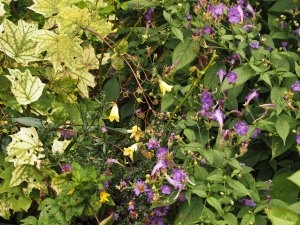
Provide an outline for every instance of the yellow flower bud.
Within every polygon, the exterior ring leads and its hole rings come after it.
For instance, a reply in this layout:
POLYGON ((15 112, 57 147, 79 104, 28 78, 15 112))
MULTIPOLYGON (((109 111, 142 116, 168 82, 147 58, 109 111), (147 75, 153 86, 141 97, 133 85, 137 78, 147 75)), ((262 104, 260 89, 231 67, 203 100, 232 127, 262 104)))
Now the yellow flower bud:
POLYGON ((120 118, 119 115, 119 111, 118 107, 116 103, 114 103, 110 113, 109 118, 110 122, 113 122, 115 119, 118 123, 120 118))

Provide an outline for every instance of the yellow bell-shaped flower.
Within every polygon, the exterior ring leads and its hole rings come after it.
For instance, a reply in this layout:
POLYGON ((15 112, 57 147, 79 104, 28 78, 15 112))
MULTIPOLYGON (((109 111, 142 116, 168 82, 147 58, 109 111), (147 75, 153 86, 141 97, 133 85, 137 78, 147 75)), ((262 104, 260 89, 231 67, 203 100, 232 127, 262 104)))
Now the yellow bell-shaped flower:
POLYGON ((128 156, 132 159, 130 160, 133 160, 133 154, 136 150, 137 152, 138 147, 138 144, 136 143, 131 146, 127 148, 124 148, 123 154, 125 155, 123 156, 128 156))
POLYGON ((168 84, 162 80, 159 80, 159 84, 160 90, 162 93, 162 95, 165 95, 166 92, 171 92, 171 91, 173 87, 173 86, 168 84))
POLYGON ((130 138, 135 138, 135 142, 136 141, 138 142, 141 137, 143 137, 143 135, 144 135, 142 130, 137 126, 135 126, 137 125, 133 126, 131 130, 127 130, 128 133, 132 133, 131 134, 130 138))
POLYGON ((118 123, 120 118, 119 115, 119 111, 118 107, 116 103, 114 103, 110 113, 109 118, 110 122, 113 122, 115 119, 118 123))

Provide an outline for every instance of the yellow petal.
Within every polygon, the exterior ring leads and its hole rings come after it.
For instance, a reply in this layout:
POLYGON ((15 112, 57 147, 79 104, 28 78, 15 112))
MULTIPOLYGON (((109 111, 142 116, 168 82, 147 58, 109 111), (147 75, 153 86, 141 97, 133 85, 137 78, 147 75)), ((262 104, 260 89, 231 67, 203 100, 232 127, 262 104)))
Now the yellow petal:
POLYGON ((132 159, 130 160, 133 160, 133 155, 134 151, 137 151, 138 147, 137 143, 136 143, 131 146, 127 148, 124 148, 123 154, 125 155, 123 156, 128 156, 132 159))
POLYGON ((113 122, 115 119, 118 123, 120 118, 119 115, 119 111, 118 107, 116 103, 115 102, 111 110, 109 117, 110 122, 113 122))
POLYGON ((162 95, 165 95, 166 92, 171 92, 171 91, 173 87, 173 86, 168 84, 165 82, 161 80, 159 80, 159 84, 160 90, 162 93, 162 95))

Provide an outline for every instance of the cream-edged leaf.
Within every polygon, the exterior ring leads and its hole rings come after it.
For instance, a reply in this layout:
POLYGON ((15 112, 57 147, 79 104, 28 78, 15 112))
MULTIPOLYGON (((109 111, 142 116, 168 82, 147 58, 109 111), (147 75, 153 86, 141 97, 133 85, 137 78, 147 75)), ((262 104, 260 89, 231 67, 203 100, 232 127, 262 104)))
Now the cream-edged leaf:
POLYGON ((83 54, 75 59, 76 67, 79 68, 84 68, 88 70, 99 69, 99 61, 96 56, 94 48, 91 46, 85 48, 84 47, 83 54))
POLYGON ((69 70, 69 76, 76 81, 77 81, 77 86, 81 93, 84 97, 88 98, 89 96, 88 86, 93 88, 96 86, 95 77, 85 69, 79 70, 78 69, 73 71, 69 70))
POLYGON ((0 2, 0 16, 3 16, 6 12, 4 9, 4 4, 0 2))
POLYGON ((12 85, 11 90, 19 104, 23 105, 27 105, 38 100, 42 94, 45 84, 41 82, 40 78, 35 76, 36 77, 32 76, 29 70, 25 70, 25 72, 22 72, 17 69, 13 70, 14 69, 9 69, 10 75, 5 76, 11 81, 12 85))
POLYGON ((14 59, 19 63, 27 64, 32 61, 40 60, 40 57, 36 55, 36 51, 35 49, 37 43, 31 39, 32 34, 38 29, 35 25, 27 23, 23 20, 19 20, 17 25, 8 20, 4 20, 3 25, 4 32, 0 34, 0 50, 2 51, 10 57, 14 59))
POLYGON ((59 141, 57 137, 53 142, 52 149, 52 153, 55 154, 63 154, 65 149, 67 148, 71 141, 72 140, 67 140, 59 141))
POLYGON ((34 165, 39 162, 39 160, 43 158, 45 156, 41 153, 44 151, 43 146, 42 148, 43 145, 39 139, 36 129, 33 127, 28 128, 22 127, 19 132, 12 135, 10 135, 12 139, 12 141, 7 147, 7 154, 6 161, 14 163, 14 166, 23 165, 25 164, 34 165))
POLYGON ((37 53, 47 52, 45 59, 50 61, 53 65, 55 71, 62 70, 63 66, 62 65, 63 63, 70 68, 74 70, 75 62, 74 58, 79 56, 83 54, 83 51, 80 45, 81 41, 79 38, 71 38, 66 35, 57 34, 51 31, 45 30, 38 30, 32 38, 38 42, 37 53))

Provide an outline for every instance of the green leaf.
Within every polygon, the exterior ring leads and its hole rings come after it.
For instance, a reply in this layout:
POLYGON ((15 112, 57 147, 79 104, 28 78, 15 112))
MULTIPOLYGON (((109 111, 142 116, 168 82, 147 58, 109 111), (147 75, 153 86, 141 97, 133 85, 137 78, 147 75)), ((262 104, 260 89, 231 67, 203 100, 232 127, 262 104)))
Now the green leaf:
POLYGON ((165 11, 163 11, 163 15, 166 21, 171 25, 172 25, 173 21, 171 14, 165 11))
POLYGON ((112 225, 114 222, 114 214, 111 214, 111 215, 100 222, 99 225, 112 225))
POLYGON ((195 142, 196 138, 195 132, 191 129, 184 129, 184 134, 189 141, 191 142, 195 142))
POLYGON ((18 123, 19 123, 26 126, 34 127, 38 128, 42 127, 42 124, 41 120, 37 119, 38 118, 28 117, 21 117, 17 118, 12 118, 12 121, 18 123))
POLYGON ((231 179, 227 179, 227 182, 229 186, 241 196, 245 196, 246 195, 251 196, 249 190, 247 189, 246 188, 243 184, 238 181, 231 179))
POLYGON ((211 90, 215 90, 219 84, 220 82, 219 78, 217 74, 217 71, 220 69, 226 70, 226 68, 224 64, 220 63, 216 63, 210 67, 207 71, 204 76, 204 86, 209 89, 211 90))
POLYGON ((23 63, 26 64, 33 61, 42 60, 36 53, 36 47, 37 43, 31 37, 37 29, 36 25, 27 23, 23 20, 19 20, 17 26, 9 20, 4 20, 3 24, 4 32, 0 34, 0 50, 2 51, 10 57, 14 59, 19 63, 23 63))
POLYGON ((43 145, 39 139, 36 129, 34 127, 28 128, 26 128, 22 127, 19 132, 12 135, 10 135, 12 139, 12 141, 7 147, 7 155, 8 155, 5 160, 9 162, 13 162, 14 166, 26 164, 33 165, 38 162, 38 160, 44 157, 42 153, 44 150, 42 146, 44 146, 43 145))
POLYGON ((208 204, 212 206, 212 207, 216 209, 219 214, 220 215, 222 215, 220 216, 224 215, 224 212, 220 203, 216 198, 212 197, 209 197, 205 200, 207 200, 208 204))
POLYGON ((179 43, 176 47, 172 55, 172 59, 173 65, 177 66, 176 67, 176 70, 178 70, 184 67, 188 64, 192 62, 196 57, 198 52, 198 47, 196 43, 191 39, 185 39, 184 42, 179 43))
POLYGON ((191 199, 191 201, 190 206, 187 202, 182 205, 179 210, 175 218, 174 225, 191 225, 195 223, 199 218, 203 211, 203 205, 201 199, 197 197, 195 197, 191 199))
POLYGON ((285 146, 285 142, 288 135, 290 131, 290 127, 288 122, 279 118, 276 122, 275 126, 276 128, 276 130, 278 134, 282 139, 285 146))
POLYGON ((182 31, 178 28, 174 26, 171 26, 171 29, 173 33, 177 38, 183 42, 184 42, 184 39, 182 31))
POLYGON ((8 198, 2 195, 0 195, 0 219, 1 217, 7 220, 9 220, 9 219, 11 215, 10 211, 11 207, 11 205, 10 201, 7 199, 8 198))
POLYGON ((22 224, 23 225, 38 225, 38 219, 36 217, 30 216, 26 218, 21 220, 22 224))
POLYGON ((287 0, 279 0, 275 2, 269 10, 269 12, 278 12, 282 13, 282 12, 296 8, 300 8, 300 3, 299 1, 287 0))
POLYGON ((38 100, 42 94, 45 84, 41 82, 40 78, 35 76, 35 77, 32 76, 29 70, 27 70, 23 73, 17 69, 13 70, 14 69, 9 69, 10 75, 5 76, 11 81, 12 85, 11 90, 19 104, 23 105, 27 105, 38 100))
POLYGON ((289 180, 298 185, 299 189, 300 187, 300 170, 296 172, 287 178, 289 179, 289 180))
POLYGON ((118 98, 120 94, 120 84, 117 78, 116 77, 112 77, 105 83, 103 89, 105 93, 105 95, 107 102, 115 102, 118 98))
POLYGON ((228 80, 226 78, 223 82, 221 89, 223 91, 227 90, 239 85, 244 84, 244 83, 255 75, 255 71, 248 66, 244 66, 237 68, 231 71, 234 72, 237 74, 237 80, 235 84, 229 84, 228 80))
POLYGON ((276 208, 266 211, 267 215, 272 222, 273 225, 299 225, 300 223, 300 216, 291 210, 284 208, 276 208))
POLYGON ((295 63, 295 71, 298 77, 300 77, 300 67, 296 61, 295 63))
POLYGON ((228 222, 225 224, 232 225, 237 225, 238 223, 238 222, 235 216, 231 213, 226 213, 223 217, 226 222, 228 222))
POLYGON ((287 138, 287 140, 285 146, 281 138, 277 137, 276 136, 272 137, 271 141, 272 153, 272 158, 274 158, 280 155, 281 155, 288 150, 289 150, 294 143, 294 135, 290 134, 289 134, 287 138))
POLYGON ((242 219, 240 224, 243 225, 255 224, 255 216, 252 214, 248 213, 244 215, 242 219))

